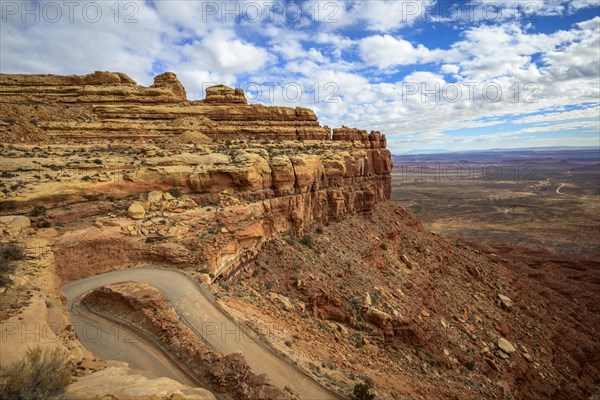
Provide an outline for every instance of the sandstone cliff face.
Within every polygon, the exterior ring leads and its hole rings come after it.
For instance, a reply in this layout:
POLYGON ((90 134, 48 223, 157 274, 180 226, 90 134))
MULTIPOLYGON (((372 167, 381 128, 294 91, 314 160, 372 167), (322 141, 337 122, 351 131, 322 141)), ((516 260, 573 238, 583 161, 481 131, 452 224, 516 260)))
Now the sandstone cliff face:
MULTIPOLYGON (((144 243, 158 234, 184 244, 190 253, 176 262, 194 264, 198 270, 206 269, 216 276, 228 273, 257 253, 261 245, 278 232, 291 232, 302 235, 312 226, 342 219, 349 215, 370 211, 376 202, 389 198, 392 166, 384 135, 345 127, 334 130, 321 126, 314 112, 306 108, 272 107, 248 103, 243 91, 220 85, 209 88, 203 101, 188 101, 184 88, 173 73, 159 74, 150 87, 141 87, 123 73, 97 72, 86 76, 25 75, 0 75, 0 134, 5 142, 14 144, 3 148, 4 170, 7 180, 0 204, 0 212, 27 212, 36 204, 51 208, 69 204, 92 203, 107 196, 126 200, 137 194, 145 201, 146 213, 136 213, 136 225, 124 234, 139 233, 138 244, 129 244, 125 251, 136 255, 122 256, 121 261, 150 260, 163 257, 147 249, 144 243), (177 224, 171 227, 179 233, 171 235, 165 230, 146 228, 152 225, 151 218, 163 218, 167 213, 177 213, 177 220, 193 219, 202 213, 202 220, 183 234, 177 224), (150 202, 146 193, 156 190, 166 191, 174 187, 187 195, 193 205, 170 200, 158 207, 150 202), (44 148, 14 143, 44 141, 51 145, 44 148), (202 237, 199 230, 217 230, 214 237, 202 237), (235 199, 235 204, 221 201, 228 196, 235 199), (213 206, 214 213, 199 212, 213 206)), ((58 267, 65 279, 74 279, 92 271, 109 269, 100 260, 74 274, 60 253, 58 267)), ((104 236, 90 235, 76 245, 83 249, 93 249, 104 236)), ((126 214, 132 200, 115 215, 130 220, 126 214)), ((114 264, 114 259, 107 257, 105 262, 114 264)))
MULTIPOLYGON (((205 99, 201 101, 187 101, 185 90, 174 74, 167 72, 155 77, 154 84, 149 87, 139 86, 124 73, 96 72, 85 76, 27 75, 0 74, 0 111, 3 117, 0 126, 0 136, 11 137, 8 132, 12 131, 19 132, 26 128, 34 129, 31 125, 45 133, 51 138, 77 140, 117 138, 130 140, 135 139, 161 138, 167 135, 177 135, 192 130, 219 139, 249 138, 254 139, 293 140, 331 140, 330 128, 320 126, 314 111, 305 108, 273 107, 247 104, 246 98, 242 90, 219 85, 207 89, 205 99), (31 108, 32 105, 51 107, 59 105, 67 105, 78 108, 82 114, 79 118, 56 118, 54 111, 47 115, 39 107, 31 108), (23 106, 35 123, 13 120, 14 108, 24 112, 23 106)), ((367 148, 384 148, 386 144, 372 134, 365 141, 358 135, 338 135, 335 140, 360 140, 367 148)), ((26 140, 28 135, 24 135, 19 140, 26 140)))
POLYGON ((149 87, 138 86, 134 80, 122 73, 100 72, 95 72, 85 76, 32 75, 10 74, 0 74, 1 103, 16 104, 49 103, 86 104, 117 103, 121 102, 144 103, 172 103, 181 102, 186 100, 185 90, 174 74, 169 72, 156 76, 153 85, 149 87))

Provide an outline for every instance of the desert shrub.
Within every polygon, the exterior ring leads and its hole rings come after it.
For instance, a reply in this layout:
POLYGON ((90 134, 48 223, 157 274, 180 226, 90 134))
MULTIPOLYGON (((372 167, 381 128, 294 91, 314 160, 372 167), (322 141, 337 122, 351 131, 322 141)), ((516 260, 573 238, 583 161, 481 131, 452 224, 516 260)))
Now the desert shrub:
POLYGON ((383 250, 387 250, 388 248, 387 244, 385 243, 381 243, 380 248, 383 250))
POLYGON ((181 197, 181 191, 177 188, 173 188, 168 191, 174 198, 178 198, 181 197))
POLYGON ((17 175, 12 173, 12 172, 7 171, 3 171, 0 173, 0 177, 3 178, 11 178, 17 176, 17 175))
POLYGON ((375 395, 371 392, 371 388, 372 386, 368 383, 359 383, 355 385, 353 392, 353 396, 352 398, 356 400, 373 400, 375 399, 375 395))
POLYGON ((308 235, 304 235, 300 240, 300 243, 310 248, 314 247, 313 246, 313 240, 312 236, 308 235))
POLYGON ((468 370, 473 371, 475 367, 475 362, 473 361, 469 361, 465 363, 465 366, 468 370))
POLYGON ((5 399, 23 400, 36 399, 46 400, 55 399, 62 399, 67 387, 70 382, 70 371, 67 364, 67 353, 59 348, 42 350, 40 347, 35 347, 28 350, 24 359, 13 364, 7 368, 2 372, 2 376, 4 383, 0 391, 0 398, 5 399))
POLYGON ((99 165, 103 163, 104 162, 100 159, 94 159, 93 161, 94 163, 99 165))
POLYGON ((152 244, 159 242, 161 242, 165 240, 165 238, 161 236, 149 236, 145 239, 145 243, 152 244))
POLYGON ((20 260, 24 258, 24 254, 21 247, 15 243, 9 243, 0 245, 0 261, 4 262, 5 261, 9 261, 20 260))
POLYGON ((40 227, 43 228, 50 228, 52 224, 50 223, 52 222, 47 221, 43 221, 40 223, 40 227))
POLYGON ((371 293, 372 304, 375 305, 377 304, 380 297, 380 292, 376 292, 378 291, 371 293))
POLYGON ((316 231, 318 234, 322 234, 324 231, 322 227, 318 227, 317 226, 316 231))
POLYGON ((46 214, 47 210, 45 206, 41 205, 37 205, 33 207, 33 208, 30 212, 30 216, 36 217, 41 216, 46 214))
POLYGON ((35 126, 39 125, 38 124, 38 120, 34 118, 31 118, 30 121, 31 124, 35 126))
POLYGON ((5 287, 11 284, 12 282, 8 275, 14 274, 15 266, 12 261, 24 259, 24 255, 23 251, 20 246, 13 243, 8 243, 0 246, 0 287, 5 287))

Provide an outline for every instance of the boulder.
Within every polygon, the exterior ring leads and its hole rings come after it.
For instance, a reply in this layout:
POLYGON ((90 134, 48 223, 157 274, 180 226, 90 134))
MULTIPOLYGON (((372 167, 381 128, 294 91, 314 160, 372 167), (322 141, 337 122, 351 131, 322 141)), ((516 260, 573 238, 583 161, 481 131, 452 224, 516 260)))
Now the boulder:
POLYGON ((143 219, 145 215, 145 209, 142 203, 138 202, 134 202, 129 206, 128 211, 128 216, 133 219, 143 219))
POLYGON ((498 301, 501 306, 506 309, 508 309, 512 308, 513 303, 511 299, 508 297, 504 295, 500 294, 498 294, 498 301))
POLYGON ((382 329, 386 328, 386 326, 390 323, 392 319, 391 315, 388 314, 373 307, 369 307, 363 316, 366 321, 371 323, 377 326, 382 329))
POLYGON ((501 337, 498 341, 497 344, 498 348, 507 354, 511 354, 515 352, 516 350, 514 346, 507 340, 501 337))
POLYGON ((364 297, 363 305, 364 307, 368 307, 372 306, 372 299, 369 293, 367 292, 364 297))
POLYGON ((163 198, 163 193, 159 191, 151 191, 153 192, 149 192, 147 198, 149 203, 156 203, 160 202, 163 198))
POLYGON ((163 199, 167 201, 175 200, 175 197, 168 192, 164 192, 166 193, 163 193, 163 199))
POLYGON ((269 298, 273 301, 279 303, 284 310, 289 311, 294 311, 295 309, 294 305, 292 303, 289 298, 283 295, 275 293, 273 293, 273 292, 269 294, 269 298))
POLYGON ((0 216, 0 228, 5 231, 10 235, 15 236, 19 235, 22 229, 30 227, 31 225, 30 219, 28 217, 17 215, 10 215, 6 216, 0 216))

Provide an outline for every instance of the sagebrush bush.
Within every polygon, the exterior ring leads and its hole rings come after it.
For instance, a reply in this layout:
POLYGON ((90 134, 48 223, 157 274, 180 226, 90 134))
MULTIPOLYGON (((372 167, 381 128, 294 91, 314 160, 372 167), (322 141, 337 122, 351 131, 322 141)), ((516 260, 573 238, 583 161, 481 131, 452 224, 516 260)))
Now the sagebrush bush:
POLYGON ((310 248, 314 247, 313 246, 313 240, 312 236, 308 235, 304 235, 300 240, 300 243, 310 248))
POLYGON ((180 189, 176 188, 173 188, 168 191, 174 198, 178 198, 181 197, 181 193, 180 189))
POLYGON ((42 400, 52 400, 64 398, 65 391, 70 382, 70 370, 67 364, 67 353, 59 348, 47 348, 43 350, 39 347, 35 347, 28 350, 24 359, 14 363, 1 373, 2 383, 0 390, 0 399, 23 400, 37 399, 42 400))
POLYGON ((353 396, 352 398, 356 400, 373 400, 375 399, 375 395, 371 392, 371 384, 367 383, 359 383, 355 385, 353 392, 353 396))
POLYGON ((10 261, 19 260, 23 259, 24 255, 23 251, 21 247, 15 243, 9 243, 0 245, 0 260, 5 261, 10 261))
POLYGON ((39 216, 45 215, 47 211, 46 207, 42 205, 37 205, 33 207, 33 208, 30 212, 30 216, 36 217, 39 216))
POLYGON ((9 286, 12 282, 8 275, 14 274, 15 266, 12 261, 20 260, 24 258, 24 254, 21 247, 14 243, 8 243, 0 245, 0 287, 9 286))

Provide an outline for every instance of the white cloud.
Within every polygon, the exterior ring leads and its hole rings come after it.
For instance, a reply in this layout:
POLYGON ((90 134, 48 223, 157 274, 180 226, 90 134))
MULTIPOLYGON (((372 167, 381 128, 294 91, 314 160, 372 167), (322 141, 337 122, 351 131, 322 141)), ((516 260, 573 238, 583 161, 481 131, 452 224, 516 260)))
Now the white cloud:
POLYGON ((547 123, 559 121, 564 121, 584 119, 591 119, 600 120, 600 105, 595 105, 587 108, 556 112, 549 112, 541 114, 527 116, 514 121, 512 123, 547 123))
POLYGON ((369 64, 378 66, 382 68, 398 65, 406 65, 426 63, 439 60, 443 57, 444 52, 439 50, 431 50, 420 44, 415 47, 409 42, 403 39, 394 37, 390 35, 376 35, 363 38, 359 43, 359 53, 362 59, 369 64))
POLYGON ((200 61, 205 61, 209 64, 216 62, 215 69, 227 73, 236 73, 248 71, 253 71, 262 68, 267 60, 267 51, 264 49, 251 44, 245 43, 235 37, 227 31, 218 31, 210 34, 203 38, 200 44, 200 48, 193 49, 199 52, 199 58, 206 57, 206 60, 197 60, 200 61))
MULTIPOLYGON (((72 24, 68 20, 68 9, 62 10, 62 19, 56 23, 49 22, 42 17, 41 7, 38 14, 39 22, 23 23, 19 14, 2 22, 0 69, 4 72, 39 73, 74 74, 86 74, 96 70, 124 71, 142 83, 152 82, 148 75, 152 69, 153 62, 164 51, 168 56, 169 52, 163 48, 162 34, 171 33, 168 27, 162 27, 155 11, 144 3, 138 3, 135 15, 137 23, 122 23, 125 16, 123 9, 119 15, 119 23, 114 22, 115 15, 109 7, 113 3, 94 2, 101 10, 101 17, 94 23, 84 20, 82 12, 86 3, 79 4, 74 10, 72 24)), ((29 10, 36 10, 32 4, 28 4, 29 10)), ((29 17, 33 22, 34 13, 29 17)), ((90 10, 89 15, 94 16, 90 10)))
POLYGON ((459 71, 460 68, 456 65, 450 64, 445 64, 441 66, 440 71, 445 74, 452 74, 456 75, 459 71))

